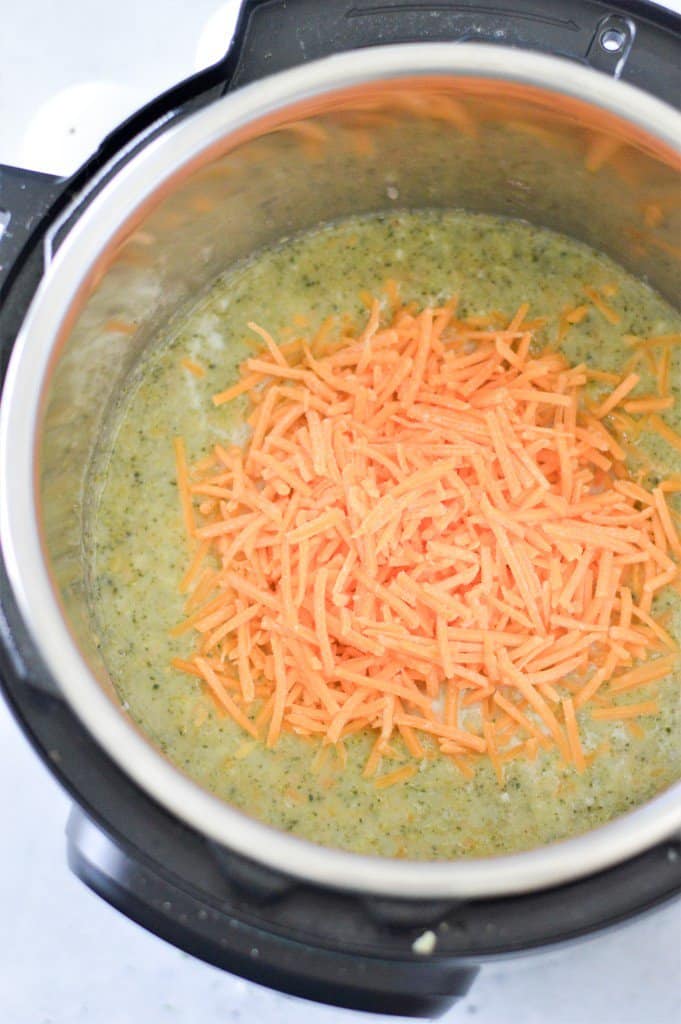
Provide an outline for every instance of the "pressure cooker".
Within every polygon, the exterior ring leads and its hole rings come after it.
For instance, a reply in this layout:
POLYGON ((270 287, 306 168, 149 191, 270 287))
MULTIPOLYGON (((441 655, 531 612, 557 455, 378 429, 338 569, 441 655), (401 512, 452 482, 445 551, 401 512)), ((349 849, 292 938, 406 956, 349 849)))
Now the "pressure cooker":
POLYGON ((87 513, 86 470, 109 408, 145 350, 172 320, 232 263, 284 237, 346 215, 393 208, 459 208, 521 218, 571 235, 605 252, 675 302, 681 253, 679 207, 660 225, 641 218, 646 195, 678 193, 681 156, 681 18, 651 3, 586 0, 441 0, 245 0, 225 59, 162 94, 113 131, 84 166, 67 179, 0 167, 0 354, 4 385, 0 415, 0 673, 4 696, 37 753, 74 800, 66 837, 69 865, 83 881, 124 914, 178 947, 231 972, 286 992, 341 1006, 412 1016, 436 1016, 467 991, 480 964, 582 937, 659 906, 681 890, 681 784, 588 834, 518 854, 431 863, 363 856, 316 845, 268 827, 204 791, 172 765, 137 728, 115 694, 90 627, 82 526, 87 513), (326 155, 305 144, 315 126, 329 123, 348 133, 371 123, 372 147, 347 146, 326 155), (115 317, 137 325, 113 340, 104 328, 115 317))

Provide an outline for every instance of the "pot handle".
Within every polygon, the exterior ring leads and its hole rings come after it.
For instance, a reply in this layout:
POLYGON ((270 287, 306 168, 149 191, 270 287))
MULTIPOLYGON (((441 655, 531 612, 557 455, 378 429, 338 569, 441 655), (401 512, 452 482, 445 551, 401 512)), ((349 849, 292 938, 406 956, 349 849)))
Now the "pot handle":
POLYGON ((38 231, 48 211, 64 188, 64 180, 51 175, 8 166, 0 165, 0 307, 2 298, 20 264, 19 256, 27 241, 34 231, 38 231))
POLYGON ((133 859, 98 828, 74 805, 67 824, 68 865, 77 877, 109 904, 146 929, 192 955, 239 976, 292 995, 348 1009, 430 1019, 443 1015, 457 999, 466 995, 477 973, 476 966, 443 964, 433 957, 430 963, 397 960, 358 958, 336 950, 331 951, 264 930, 252 914, 249 921, 237 919, 220 909, 196 899, 186 885, 175 885, 151 865, 133 859))
POLYGON ((244 0, 231 46, 222 64, 227 89, 233 89, 285 69, 340 52, 379 45, 413 42, 475 41, 522 48, 571 58, 612 76, 626 79, 673 105, 679 105, 681 78, 677 47, 681 38, 681 16, 643 0, 617 0, 609 4, 575 0, 568 5, 542 0, 524 0, 518 11, 510 4, 493 4, 477 0, 323 0, 244 0))

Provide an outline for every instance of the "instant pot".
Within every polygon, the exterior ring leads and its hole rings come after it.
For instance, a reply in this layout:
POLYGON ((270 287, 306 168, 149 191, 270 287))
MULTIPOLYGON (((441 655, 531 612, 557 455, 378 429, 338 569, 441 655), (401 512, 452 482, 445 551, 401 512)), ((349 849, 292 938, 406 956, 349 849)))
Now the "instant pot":
POLYGON ((402 207, 457 207, 524 218, 583 240, 608 254, 674 302, 681 256, 679 169, 681 154, 681 19, 651 3, 550 0, 487 3, 416 0, 245 0, 232 43, 223 61, 158 97, 109 135, 86 165, 68 180, 0 167, 0 346, 4 384, 0 421, 0 670, 5 697, 37 752, 74 799, 66 836, 69 865, 82 880, 125 915, 195 956, 262 984, 322 1002, 401 1015, 436 1016, 467 991, 481 963, 578 938, 659 906, 681 889, 681 786, 670 787, 645 805, 583 836, 515 855, 453 862, 421 863, 361 856, 324 848, 277 831, 218 801, 173 767, 138 730, 114 694, 89 624, 83 533, 88 511, 82 483, 108 410, 148 344, 231 263, 282 237, 347 214, 402 207))

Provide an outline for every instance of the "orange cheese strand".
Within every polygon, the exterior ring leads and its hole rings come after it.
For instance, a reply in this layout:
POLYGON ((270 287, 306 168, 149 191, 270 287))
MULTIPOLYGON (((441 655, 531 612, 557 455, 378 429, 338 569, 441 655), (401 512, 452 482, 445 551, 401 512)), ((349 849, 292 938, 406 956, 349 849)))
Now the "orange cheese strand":
MULTIPOLYGON (((570 366, 558 351, 533 352, 526 304, 507 323, 455 320, 455 302, 418 311, 392 297, 390 317, 382 321, 380 303, 372 299, 365 329, 334 338, 331 322, 314 338, 281 349, 269 332, 254 323, 248 326, 266 345, 242 367, 242 379, 213 398, 218 406, 245 394, 252 404, 250 439, 243 449, 220 446, 189 470, 182 439, 175 441, 181 508, 193 555, 180 584, 190 615, 172 631, 196 636, 195 656, 174 662, 176 668, 202 680, 224 713, 274 747, 283 730, 337 745, 354 732, 373 729, 376 740, 364 775, 371 778, 399 735, 412 765, 439 750, 471 778, 477 758, 489 758, 503 785, 505 762, 554 748, 580 772, 591 764, 594 754, 583 749, 578 716, 589 711, 604 722, 654 713, 650 701, 620 708, 618 695, 670 674, 678 663, 676 643, 650 613, 654 593, 676 580, 681 543, 665 496, 679 487, 664 481, 652 492, 628 477, 624 452, 603 420, 623 407, 631 414, 657 409, 655 398, 629 399, 639 377, 631 372, 621 380, 570 366), (583 391, 590 379, 612 387, 597 409, 589 411, 583 391)), ((408 780, 414 771, 401 766, 377 778, 378 787, 408 780)), ((673 446, 677 439, 654 413, 645 422, 673 446)))

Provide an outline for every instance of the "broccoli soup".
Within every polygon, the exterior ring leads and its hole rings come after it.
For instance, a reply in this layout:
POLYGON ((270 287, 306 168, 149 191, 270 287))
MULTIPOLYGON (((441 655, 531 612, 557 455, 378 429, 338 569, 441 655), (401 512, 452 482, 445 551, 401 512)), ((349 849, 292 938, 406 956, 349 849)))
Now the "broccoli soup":
POLYGON ((656 293, 605 257, 571 239, 519 222, 458 211, 386 213, 349 219, 282 242, 230 270, 141 362, 116 408, 90 479, 91 602, 94 627, 110 675, 130 715, 171 761, 206 788, 257 819, 324 845, 392 857, 443 859, 514 852, 585 832, 642 803, 680 777, 678 640, 680 621, 677 531, 681 477, 678 396, 681 319, 656 293))

